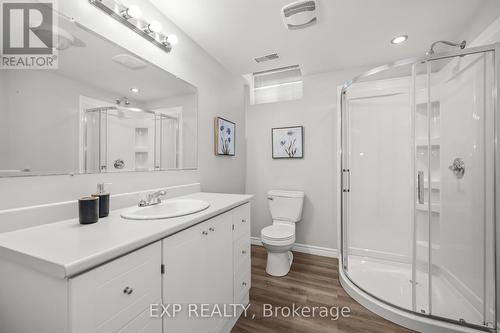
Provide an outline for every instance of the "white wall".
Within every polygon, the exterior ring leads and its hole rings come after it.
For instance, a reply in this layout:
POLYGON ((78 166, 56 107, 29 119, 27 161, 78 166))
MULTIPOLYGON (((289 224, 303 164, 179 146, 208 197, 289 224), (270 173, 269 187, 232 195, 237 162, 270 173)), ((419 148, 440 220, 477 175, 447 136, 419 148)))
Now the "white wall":
MULTIPOLYGON (((8 135, 8 129, 7 125, 9 121, 7 113, 0 121, 0 156, 3 156, 0 160, 0 170, 7 169, 7 161, 9 160, 8 151, 9 144, 8 141, 9 136, 8 135)), ((0 110, 5 110, 7 103, 7 99, 4 93, 5 89, 6 91, 5 82, 0 75, 0 110)))
POLYGON ((50 176, 0 179, 0 209, 5 209, 75 199, 94 191, 96 183, 101 181, 112 182, 111 191, 117 193, 195 182, 201 182, 203 191, 229 192, 240 193, 244 191, 245 161, 245 146, 243 140, 237 140, 237 156, 232 158, 221 158, 213 155, 213 117, 217 115, 230 119, 238 124, 239 137, 244 138, 244 95, 243 84, 240 78, 230 74, 217 62, 165 17, 158 12, 147 0, 128 1, 127 4, 139 4, 145 17, 162 22, 165 32, 177 34, 180 41, 171 53, 167 54, 141 37, 95 8, 86 1, 59 1, 59 10, 69 17, 74 17, 76 21, 166 70, 196 86, 199 92, 198 170, 184 171, 170 171, 150 173, 137 173, 71 176, 50 176))
POLYGON ((109 91, 99 90, 92 86, 61 75, 54 71, 44 71, 24 70, 15 71, 9 70, 2 74, 0 81, 4 81, 6 86, 2 95, 9 97, 0 112, 3 117, 9 114, 8 128, 4 134, 9 135, 8 154, 5 168, 17 170, 22 169, 29 169, 35 172, 40 172, 57 174, 73 172, 78 170, 79 134, 79 99, 81 95, 87 96, 109 102, 115 99, 116 95, 109 91))
POLYGON ((269 189, 280 189, 303 190, 306 195, 302 222, 297 223, 296 242, 316 246, 337 249, 336 201, 337 195, 336 170, 336 147, 337 87, 363 71, 362 69, 350 70, 313 75, 304 77, 304 94, 301 100, 247 106, 247 153, 246 192, 255 195, 252 208, 252 236, 259 237, 262 228, 272 223, 267 204, 266 194, 269 189), (304 125, 304 159, 290 160, 273 160, 271 156, 271 127, 304 125))

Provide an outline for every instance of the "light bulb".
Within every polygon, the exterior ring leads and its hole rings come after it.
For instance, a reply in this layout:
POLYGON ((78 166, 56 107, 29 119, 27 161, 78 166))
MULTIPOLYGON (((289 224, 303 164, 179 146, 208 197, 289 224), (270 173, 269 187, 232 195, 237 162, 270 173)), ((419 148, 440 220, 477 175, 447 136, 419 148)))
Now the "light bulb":
POLYGON ((137 19, 141 17, 142 16, 142 12, 138 6, 134 5, 133 5, 121 12, 122 16, 126 19, 130 19, 132 18, 137 19))
POLYGON ((168 36, 168 42, 172 45, 177 45, 179 41, 177 36, 173 34, 172 34, 168 36))
POLYGON ((161 23, 157 21, 153 21, 149 24, 148 24, 144 30, 147 33, 158 33, 161 31, 162 27, 161 23))

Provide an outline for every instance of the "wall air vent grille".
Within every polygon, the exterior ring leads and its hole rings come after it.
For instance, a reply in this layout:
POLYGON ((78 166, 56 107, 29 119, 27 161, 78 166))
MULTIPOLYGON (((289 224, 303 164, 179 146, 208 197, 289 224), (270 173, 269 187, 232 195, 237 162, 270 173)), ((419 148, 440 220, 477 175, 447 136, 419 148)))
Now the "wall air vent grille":
POLYGON ((267 61, 274 60, 279 58, 279 55, 276 53, 272 53, 274 54, 270 54, 263 56, 258 57, 254 59, 257 63, 259 63, 267 61))

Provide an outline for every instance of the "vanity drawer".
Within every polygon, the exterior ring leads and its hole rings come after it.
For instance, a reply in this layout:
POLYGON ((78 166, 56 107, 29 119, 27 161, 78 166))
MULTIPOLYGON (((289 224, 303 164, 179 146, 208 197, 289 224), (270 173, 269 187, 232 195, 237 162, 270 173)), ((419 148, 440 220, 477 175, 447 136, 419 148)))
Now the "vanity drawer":
MULTIPOLYGON (((141 314, 125 326, 117 331, 117 333, 162 333, 162 318, 151 318, 149 308, 144 310, 141 314)), ((161 304, 161 300, 158 300, 155 303, 161 304)))
POLYGON ((233 211, 234 237, 233 239, 237 239, 243 235, 250 237, 250 205, 251 204, 247 203, 235 208, 233 211))
POLYGON ((235 276, 239 275, 243 272, 250 271, 250 264, 251 246, 250 237, 240 237, 234 244, 234 264, 233 262, 235 276))
POLYGON ((246 294, 249 290, 251 285, 251 277, 250 270, 246 271, 248 272, 244 272, 235 278, 234 289, 234 301, 236 304, 241 303, 244 298, 246 294))
POLYGON ((120 258, 74 278, 70 279, 70 310, 73 333, 116 332, 144 311, 151 303, 155 303, 161 293, 161 244, 158 242, 120 258))

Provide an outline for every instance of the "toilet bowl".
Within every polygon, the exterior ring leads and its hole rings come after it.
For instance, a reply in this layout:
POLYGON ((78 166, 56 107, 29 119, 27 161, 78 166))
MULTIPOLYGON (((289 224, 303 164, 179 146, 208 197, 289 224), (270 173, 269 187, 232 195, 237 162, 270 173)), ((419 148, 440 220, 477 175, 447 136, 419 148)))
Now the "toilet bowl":
POLYGON ((266 271, 269 275, 276 276, 284 276, 288 274, 293 261, 293 255, 291 250, 295 242, 295 223, 300 221, 302 216, 304 193, 297 191, 287 191, 273 190, 268 192, 268 201, 271 214, 273 220, 273 224, 262 229, 261 232, 261 240, 267 251, 267 260, 266 271))

